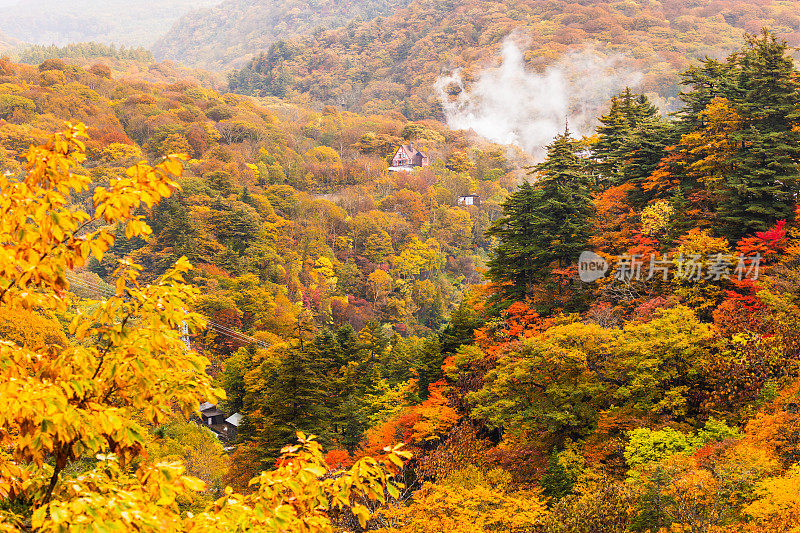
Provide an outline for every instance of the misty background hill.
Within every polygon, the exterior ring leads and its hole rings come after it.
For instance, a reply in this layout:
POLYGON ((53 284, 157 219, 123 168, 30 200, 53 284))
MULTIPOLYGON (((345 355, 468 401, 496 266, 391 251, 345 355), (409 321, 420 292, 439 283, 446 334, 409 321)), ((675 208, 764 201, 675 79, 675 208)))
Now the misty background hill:
POLYGON ((205 68, 228 68, 233 65, 240 66, 258 51, 268 48, 275 41, 306 33, 343 26, 352 20, 368 20, 385 15, 408 4, 408 0, 357 0, 353 1, 317 0, 304 1, 298 0, 281 1, 269 0, 226 0, 218 5, 207 9, 194 11, 182 17, 152 48, 157 58, 174 60, 205 68))
POLYGON ((19 40, 13 38, 0 32, 0 52, 5 52, 3 51, 9 50, 21 44, 19 40))
MULTIPOLYGON (((512 37, 520 51, 520 68, 541 71, 573 52, 585 50, 603 70, 603 63, 618 61, 642 73, 639 89, 668 97, 678 94, 679 73, 704 56, 723 57, 737 48, 745 32, 757 33, 766 25, 795 47, 800 43, 800 1, 766 1, 755 3, 738 0, 719 0, 708 2, 676 0, 612 2, 600 0, 583 2, 526 0, 503 2, 484 0, 415 0, 403 9, 394 10, 389 16, 352 23, 343 27, 300 36, 278 43, 231 77, 231 88, 244 93, 263 96, 303 95, 306 99, 358 111, 377 112, 399 109, 409 118, 443 117, 442 98, 456 99, 489 67, 496 67, 503 59, 503 42, 512 37), (458 73, 446 86, 436 87, 436 81, 458 73)), ((565 76, 574 74, 570 65, 566 65, 565 76)), ((603 80, 605 75, 593 79, 593 84, 603 80)), ((576 64, 586 64, 583 57, 576 64)))
POLYGON ((69 2, 58 0, 0 0, 0 31, 11 37, 28 43, 48 45, 52 44, 61 45, 78 42, 92 41, 121 44, 129 46, 151 46, 158 37, 166 32, 179 17, 192 10, 217 4, 220 0, 74 0, 69 2))

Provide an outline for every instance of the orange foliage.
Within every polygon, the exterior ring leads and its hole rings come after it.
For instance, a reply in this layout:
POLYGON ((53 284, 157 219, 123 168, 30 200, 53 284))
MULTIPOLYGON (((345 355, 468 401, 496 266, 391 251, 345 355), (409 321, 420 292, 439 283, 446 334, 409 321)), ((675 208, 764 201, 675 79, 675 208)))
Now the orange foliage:
POLYGON ((656 169, 646 180, 643 185, 643 189, 653 194, 658 198, 669 198, 677 191, 680 185, 680 180, 677 175, 675 167, 681 165, 684 154, 672 146, 665 149, 667 154, 661 161, 656 169))
POLYGON ((595 199, 596 215, 596 221, 594 235, 590 241, 590 245, 596 250, 618 255, 636 244, 636 236, 638 232, 639 216, 630 206, 627 201, 631 192, 635 190, 635 186, 629 182, 625 184, 610 188, 603 192, 595 199))
POLYGON ((788 464, 800 461, 800 405, 798 407, 797 386, 784 390, 767 409, 758 413, 749 420, 745 428, 746 435, 745 441, 754 447, 765 450, 781 458, 788 464))
POLYGON ((325 462, 329 469, 349 468, 354 462, 347 450, 341 449, 336 449, 328 452, 325 456, 325 462))
POLYGON ((414 426, 422 420, 422 416, 414 408, 410 408, 393 417, 385 422, 368 430, 364 441, 356 454, 356 458, 367 456, 378 456, 384 448, 401 442, 406 443, 411 442, 414 431, 414 426))
POLYGON ((652 255, 658 255, 659 249, 659 244, 657 240, 649 236, 644 235, 640 232, 636 232, 632 238, 632 245, 626 252, 629 256, 640 255, 647 262, 652 255))
POLYGON ((415 411, 419 414, 420 420, 413 427, 412 440, 419 441, 441 437, 458 421, 459 415, 450 405, 445 395, 447 391, 446 381, 441 380, 429 385, 429 397, 420 405, 415 407, 415 411))
POLYGON ((224 270, 215 265, 204 263, 195 265, 195 269, 203 273, 208 276, 212 277, 221 278, 230 278, 230 274, 229 274, 224 270))
POLYGON ((719 333, 724 336, 729 336, 735 333, 755 330, 761 326, 761 318, 756 312, 762 306, 737 293, 728 290, 728 297, 714 310, 713 315, 714 323, 719 333))
POLYGON ((525 338, 533 336, 535 332, 541 332, 540 315, 531 307, 530 302, 517 301, 513 303, 505 312, 505 326, 504 333, 510 338, 525 338))
POLYGON ((356 453, 354 458, 366 456, 380 456, 384 447, 402 443, 413 446, 424 446, 426 442, 443 438, 459 419, 459 414, 451 405, 445 395, 448 389, 445 381, 441 380, 429 385, 429 397, 421 404, 407 408, 385 422, 374 427, 367 431, 360 448, 356 453))

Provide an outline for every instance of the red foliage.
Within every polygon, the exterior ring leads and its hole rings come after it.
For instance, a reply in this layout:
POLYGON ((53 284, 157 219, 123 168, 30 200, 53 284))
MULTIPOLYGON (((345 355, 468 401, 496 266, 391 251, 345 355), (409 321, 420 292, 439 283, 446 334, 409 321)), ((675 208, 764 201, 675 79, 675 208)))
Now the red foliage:
POLYGON ((647 425, 642 419, 631 413, 613 412, 600 413, 597 424, 597 430, 584 443, 581 449, 583 455, 590 464, 602 465, 607 472, 615 474, 622 474, 626 468, 623 452, 627 441, 627 435, 630 430, 647 425))
POLYGON ((575 280, 579 279, 577 264, 573 264, 563 268, 553 268, 551 271, 551 275, 550 280, 564 287, 566 287, 574 283, 575 280))
POLYGON ((347 322, 352 325, 355 330, 360 331, 369 322, 375 319, 375 313, 371 303, 361 298, 359 298, 349 295, 348 300, 349 305, 347 307, 344 311, 347 322))
POLYGON ((697 449, 694 454, 694 458, 698 466, 710 469, 714 469, 717 464, 725 460, 725 454, 737 441, 733 439, 728 439, 724 441, 712 441, 697 449))
POLYGON ((674 300, 662 296, 658 296, 642 303, 635 308, 635 314, 642 322, 647 322, 655 318, 656 312, 660 309, 665 309, 675 304, 674 300))
POLYGON ((759 253, 764 261, 768 261, 785 250, 789 242, 785 226, 786 220, 779 220, 774 227, 764 232, 757 232, 755 237, 742 238, 737 245, 737 250, 742 254, 746 256, 753 256, 759 253))
POLYGON ((726 300, 730 300, 737 306, 742 307, 751 312, 762 308, 763 304, 756 294, 762 289, 756 281, 750 278, 744 278, 741 281, 732 277, 730 281, 735 290, 726 290, 726 300))
POLYGON ((91 127, 86 130, 93 142, 103 146, 113 143, 119 143, 133 145, 135 146, 135 144, 121 127, 103 126, 105 127, 99 128, 91 127))
POLYGON ((185 135, 188 142, 192 149, 192 156, 196 158, 202 156, 202 154, 206 152, 211 145, 211 142, 209 141, 207 131, 198 124, 193 124, 188 129, 185 135))
POLYGON ((649 259, 651 255, 658 255, 659 245, 657 240, 651 237, 649 237, 637 232, 632 238, 633 243, 627 252, 630 256, 639 255, 645 259, 649 259))
POLYGON ((494 464, 514 474, 515 481, 526 483, 533 483, 539 481, 543 476, 547 469, 548 461, 548 456, 541 448, 533 446, 528 446, 517 448, 508 448, 499 446, 492 449, 486 454, 486 458, 489 463, 494 464))
POLYGON ((222 480, 225 485, 229 485, 236 491, 241 493, 250 490, 249 481, 259 473, 260 467, 260 456, 256 446, 251 443, 242 443, 236 447, 236 450, 230 455, 229 467, 225 473, 222 480))
MULTIPOLYGON (((238 310, 234 308, 227 309, 222 309, 212 310, 209 314, 210 321, 221 325, 233 330, 242 330, 242 324, 241 317, 238 310)), ((216 335, 215 344, 226 353, 231 353, 246 343, 239 338, 225 332, 215 330, 216 335)))
POLYGON ((751 280, 744 280, 740 282, 733 280, 735 285, 741 286, 743 293, 732 291, 726 291, 728 297, 716 307, 713 313, 714 324, 721 335, 728 336, 738 332, 761 330, 764 326, 764 307, 761 301, 756 295, 758 288, 751 280))
POLYGON ((413 409, 400 416, 397 420, 397 433, 399 434, 401 442, 409 442, 412 440, 414 433, 414 426, 422 420, 422 415, 417 409, 413 409))

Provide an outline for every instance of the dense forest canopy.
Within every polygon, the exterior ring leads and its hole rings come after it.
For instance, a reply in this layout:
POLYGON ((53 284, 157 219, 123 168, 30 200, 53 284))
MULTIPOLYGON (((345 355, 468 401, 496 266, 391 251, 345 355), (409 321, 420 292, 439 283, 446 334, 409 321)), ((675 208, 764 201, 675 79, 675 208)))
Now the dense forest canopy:
MULTIPOLYGON (((794 2, 582 2, 461 3, 418 0, 384 14, 386 4, 360 3, 364 20, 343 23, 337 6, 321 3, 330 26, 308 34, 310 4, 286 4, 299 36, 277 41, 221 85, 210 74, 152 61, 146 50, 93 43, 29 47, 23 62, 0 58, 0 527, 10 531, 120 528, 148 531, 479 532, 785 532, 800 527, 800 145, 800 77, 789 46, 798 40, 794 2), (591 41, 645 73, 640 86, 616 86, 584 136, 562 115, 558 132, 541 147, 541 158, 442 123, 435 79, 459 67, 463 87, 444 87, 456 99, 514 29, 535 36, 521 51, 527 68, 542 67, 591 41), (399 148, 426 156, 415 167, 390 168, 399 148), (671 90, 671 114, 658 107, 671 90)), ((228 1, 230 19, 191 15, 206 42, 205 19, 222 31, 256 5, 228 1)), ((187 50, 234 56, 185 41, 187 50)))
POLYGON ((132 48, 127 48, 123 45, 119 47, 113 44, 109 45, 95 42, 86 42, 84 43, 74 43, 61 47, 54 45, 45 46, 41 45, 33 45, 22 47, 16 51, 15 58, 18 62, 37 65, 49 59, 69 59, 92 60, 103 59, 130 60, 142 63, 152 63, 154 60, 152 52, 142 47, 132 48))
POLYGON ((177 21, 171 29, 154 44, 153 49, 159 59, 170 59, 205 68, 228 68, 234 65, 239 67, 258 50, 265 50, 279 40, 329 29, 341 27, 354 20, 369 20, 379 16, 385 16, 408 4, 410 0, 372 0, 338 1, 325 0, 301 1, 226 0, 208 9, 189 12, 177 21))
POLYGON ((541 69, 570 51, 591 46, 607 57, 622 53, 627 64, 645 74, 639 90, 673 97, 678 91, 678 73, 705 56, 723 57, 737 48, 744 32, 757 33, 766 25, 794 45, 800 44, 800 20, 791 2, 696 2, 692 1, 618 2, 519 1, 515 2, 417 0, 385 17, 363 22, 355 20, 343 27, 279 41, 254 56, 246 66, 230 75, 231 89, 253 95, 299 96, 314 101, 369 112, 398 109, 411 119, 441 117, 439 96, 434 89, 434 81, 443 74, 461 68, 461 75, 468 85, 487 64, 497 60, 502 42, 511 34, 524 44, 524 57, 528 67, 541 69))

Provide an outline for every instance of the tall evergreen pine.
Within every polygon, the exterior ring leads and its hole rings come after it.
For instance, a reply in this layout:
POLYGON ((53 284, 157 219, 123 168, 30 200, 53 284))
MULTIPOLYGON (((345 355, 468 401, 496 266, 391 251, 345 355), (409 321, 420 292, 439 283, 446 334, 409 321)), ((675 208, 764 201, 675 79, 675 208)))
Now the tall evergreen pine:
POLYGON ((700 66, 694 66, 681 74, 681 85, 690 88, 680 93, 679 98, 684 102, 684 107, 674 115, 678 117, 677 125, 681 133, 685 134, 703 127, 702 113, 714 98, 727 96, 726 91, 729 87, 729 81, 732 69, 732 57, 725 63, 705 57, 700 66))
POLYGON ((265 468, 270 468, 286 443, 294 440, 298 430, 316 435, 325 444, 332 442, 332 411, 329 400, 329 391, 325 384, 325 376, 320 367, 316 346, 312 343, 294 344, 282 350, 277 356, 262 363, 254 372, 258 374, 258 381, 250 386, 244 398, 244 409, 247 414, 239 435, 240 440, 254 442, 265 468))
POLYGON ((676 127, 671 123, 665 120, 658 114, 641 118, 630 131, 622 146, 623 150, 627 155, 624 163, 621 167, 621 173, 622 182, 635 184, 636 188, 630 192, 629 203, 637 209, 643 208, 652 198, 652 193, 647 191, 643 187, 644 182, 656 169, 666 152, 667 147, 676 143, 679 137, 676 127))
POLYGON ((501 297, 511 299, 521 299, 530 294, 533 285, 545 278, 549 267, 555 264, 562 267, 575 260, 585 246, 589 236, 589 220, 593 213, 589 185, 590 181, 585 162, 577 155, 578 145, 567 129, 563 135, 557 136, 553 143, 547 147, 548 153, 546 160, 534 168, 532 173, 540 176, 536 184, 523 183, 518 190, 507 199, 503 206, 503 216, 488 229, 487 235, 497 237, 500 241, 489 263, 488 277, 496 283, 502 284, 501 297))
POLYGON ((597 162, 596 166, 599 172, 611 186, 620 181, 624 159, 623 147, 631 129, 629 122, 623 114, 619 99, 616 95, 611 101, 611 106, 608 114, 602 116, 598 119, 601 124, 597 129, 599 140, 592 147, 592 157, 597 162))
POLYGON ((627 88, 612 99, 609 113, 598 118, 601 124, 597 130, 599 137, 598 142, 593 145, 591 150, 596 169, 602 176, 607 186, 615 186, 633 179, 643 180, 656 166, 663 153, 663 147, 669 142, 666 136, 668 124, 658 115, 658 109, 643 95, 637 95, 627 88), (641 148, 643 151, 636 160, 631 160, 641 148))
POLYGON ((726 181, 719 208, 720 219, 725 223, 723 232, 733 239, 764 230, 778 220, 791 218, 800 191, 797 166, 800 161, 800 133, 794 129, 799 120, 800 88, 792 60, 786 56, 787 44, 766 31, 759 37, 749 36, 747 49, 737 58, 738 65, 730 97, 746 124, 735 136, 742 148, 734 157, 734 170, 726 181))
POLYGON ((703 113, 714 97, 725 97, 742 120, 739 130, 729 135, 739 150, 725 163, 732 171, 710 192, 715 202, 720 233, 734 241, 746 235, 765 230, 778 220, 791 218, 800 188, 797 165, 800 161, 800 135, 795 128, 799 124, 800 88, 792 60, 786 56, 787 45, 765 30, 760 36, 748 36, 746 49, 728 57, 725 63, 707 59, 700 66, 683 73, 683 83, 690 89, 680 94, 685 106, 677 115, 679 132, 686 134, 703 127, 703 113))

